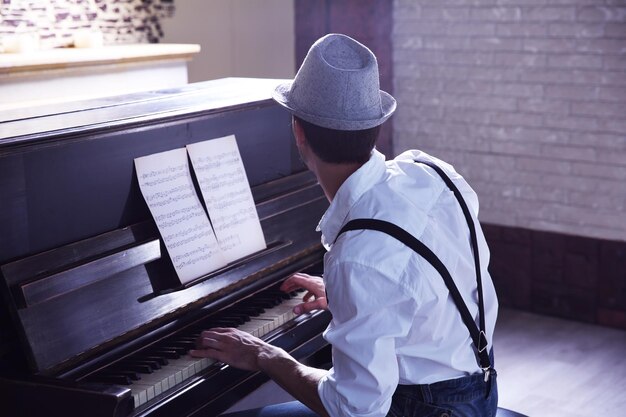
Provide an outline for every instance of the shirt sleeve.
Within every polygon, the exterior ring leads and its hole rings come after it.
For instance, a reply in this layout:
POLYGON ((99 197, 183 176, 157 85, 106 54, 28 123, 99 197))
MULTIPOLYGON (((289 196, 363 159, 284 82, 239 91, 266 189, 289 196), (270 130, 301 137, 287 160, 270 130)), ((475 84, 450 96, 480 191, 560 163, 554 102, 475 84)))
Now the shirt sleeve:
POLYGON ((399 369, 395 348, 395 338, 404 336, 408 333, 416 307, 414 299, 408 296, 398 283, 374 267, 351 262, 326 265, 325 276, 329 305, 333 318, 323 337, 332 345, 333 359, 333 369, 318 384, 318 393, 327 411, 333 416, 377 417, 386 415, 391 405, 391 400, 399 380, 399 369))

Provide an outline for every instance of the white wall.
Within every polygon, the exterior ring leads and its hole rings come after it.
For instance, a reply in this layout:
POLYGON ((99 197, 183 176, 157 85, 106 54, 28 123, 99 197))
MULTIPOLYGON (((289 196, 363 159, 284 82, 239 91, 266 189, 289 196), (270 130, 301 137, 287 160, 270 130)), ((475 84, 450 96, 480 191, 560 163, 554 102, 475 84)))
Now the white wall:
POLYGON ((163 20, 164 43, 196 43, 201 45, 202 51, 189 63, 189 81, 194 82, 231 76, 279 78, 292 78, 295 72, 294 9, 293 0, 183 0, 175 2, 176 9, 173 18, 163 20))
POLYGON ((586 0, 573 0, 543 7, 540 2, 485 0, 466 2, 455 0, 424 1, 394 0, 394 92, 399 104, 394 120, 394 152, 416 146, 454 164, 476 190, 481 201, 481 220, 488 223, 565 233, 583 236, 626 241, 626 23, 626 12, 616 5, 597 6, 586 0))

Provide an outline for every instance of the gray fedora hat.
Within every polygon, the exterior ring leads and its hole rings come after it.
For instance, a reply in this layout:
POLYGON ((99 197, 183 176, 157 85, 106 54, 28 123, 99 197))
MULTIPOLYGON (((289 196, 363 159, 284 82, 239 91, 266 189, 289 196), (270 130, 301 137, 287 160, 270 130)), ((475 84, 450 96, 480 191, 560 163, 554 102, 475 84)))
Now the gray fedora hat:
POLYGON ((300 118, 318 126, 340 130, 358 130, 367 129, 381 124, 390 117, 396 108, 396 100, 389 94, 380 90, 378 67, 375 55, 365 46, 350 37, 339 34, 330 34, 321 38, 312 45, 293 81, 280 84, 274 90, 272 96, 281 105, 300 118))

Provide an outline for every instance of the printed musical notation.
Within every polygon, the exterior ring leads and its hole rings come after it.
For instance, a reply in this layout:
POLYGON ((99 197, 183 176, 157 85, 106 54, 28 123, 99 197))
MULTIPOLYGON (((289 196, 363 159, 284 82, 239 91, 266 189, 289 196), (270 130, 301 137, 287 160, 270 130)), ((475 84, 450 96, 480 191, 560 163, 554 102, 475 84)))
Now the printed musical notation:
POLYGON ((231 262, 242 257, 266 248, 266 244, 250 188, 237 144, 235 135, 228 136, 188 145, 187 149, 218 241, 227 262, 231 262))
POLYGON ((134 159, 141 191, 155 221, 179 278, 183 284, 224 266, 228 263, 266 248, 265 240, 235 137, 233 135, 188 145, 186 149, 182 148, 134 159), (210 219, 201 204, 193 183, 187 157, 188 152, 210 219))
POLYGON ((184 284, 227 264, 207 216, 195 191, 189 169, 186 149, 182 148, 134 159, 135 163, 140 189, 162 236, 166 247, 180 280, 184 284))

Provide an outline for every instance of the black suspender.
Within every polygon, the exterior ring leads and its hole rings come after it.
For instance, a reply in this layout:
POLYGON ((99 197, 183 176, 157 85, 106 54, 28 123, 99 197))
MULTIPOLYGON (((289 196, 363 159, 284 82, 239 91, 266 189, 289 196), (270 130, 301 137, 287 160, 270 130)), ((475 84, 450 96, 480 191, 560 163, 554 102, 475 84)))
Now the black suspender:
POLYGON ((368 229, 383 232, 395 238, 409 247, 429 262, 441 275, 460 313, 461 317, 471 336, 478 359, 479 365, 485 373, 486 381, 492 368, 487 348, 481 273, 477 238, 473 220, 466 204, 460 192, 456 186, 440 167, 429 161, 415 161, 416 163, 422 163, 429 166, 436 171, 446 184, 453 192, 461 207, 469 227, 471 244, 474 257, 478 295, 479 321, 479 327, 477 327, 450 273, 438 257, 426 246, 416 238, 395 224, 386 221, 374 219, 354 219, 345 224, 338 234, 337 238, 346 231, 368 229))

